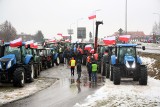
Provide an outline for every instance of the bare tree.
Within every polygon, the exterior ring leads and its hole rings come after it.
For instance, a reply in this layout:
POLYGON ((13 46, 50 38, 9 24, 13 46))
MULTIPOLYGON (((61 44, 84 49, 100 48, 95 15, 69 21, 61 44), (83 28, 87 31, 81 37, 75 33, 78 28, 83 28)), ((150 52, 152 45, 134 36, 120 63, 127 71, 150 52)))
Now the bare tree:
POLYGON ((41 31, 39 30, 35 35, 35 41, 38 42, 43 42, 44 41, 44 37, 41 31))
POLYGON ((153 27, 152 32, 156 35, 160 35, 160 23, 158 24, 157 25, 156 21, 153 27))
POLYGON ((16 37, 16 29, 12 26, 10 22, 6 21, 4 23, 0 25, 0 29, 1 35, 0 34, 1 38, 2 39, 7 42, 8 42, 12 40, 16 37))

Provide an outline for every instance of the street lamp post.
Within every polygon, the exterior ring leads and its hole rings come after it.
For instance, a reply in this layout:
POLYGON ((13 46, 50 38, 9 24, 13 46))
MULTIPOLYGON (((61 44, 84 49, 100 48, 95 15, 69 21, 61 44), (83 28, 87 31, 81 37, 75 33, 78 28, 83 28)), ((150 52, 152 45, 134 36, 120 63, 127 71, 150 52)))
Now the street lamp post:
MULTIPOLYGON (((93 18, 93 39, 94 37, 94 30, 95 20, 93 18)), ((93 13, 95 13, 95 16, 97 11, 101 11, 101 9, 96 9, 98 10, 94 10, 93 13)))
POLYGON ((127 0, 126 0, 126 4, 125 11, 125 31, 127 35, 127 0))

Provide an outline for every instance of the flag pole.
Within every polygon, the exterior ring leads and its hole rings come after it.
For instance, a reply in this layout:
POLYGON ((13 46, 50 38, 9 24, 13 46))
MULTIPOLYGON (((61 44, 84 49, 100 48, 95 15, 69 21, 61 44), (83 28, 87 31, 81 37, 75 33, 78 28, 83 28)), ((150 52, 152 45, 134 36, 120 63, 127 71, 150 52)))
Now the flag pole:
POLYGON ((94 24, 95 22, 93 18, 93 20, 93 43, 94 41, 94 24))

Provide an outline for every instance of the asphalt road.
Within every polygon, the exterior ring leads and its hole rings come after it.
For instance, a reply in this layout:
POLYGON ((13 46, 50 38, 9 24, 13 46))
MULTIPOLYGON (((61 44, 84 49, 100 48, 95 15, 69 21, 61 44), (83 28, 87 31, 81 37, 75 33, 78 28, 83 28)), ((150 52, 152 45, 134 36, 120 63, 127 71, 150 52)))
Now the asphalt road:
POLYGON ((97 84, 90 83, 88 80, 88 76, 85 65, 82 68, 82 73, 81 82, 80 84, 76 82, 77 74, 75 71, 75 76, 73 77, 70 76, 70 70, 67 66, 62 64, 57 67, 54 67, 47 70, 41 72, 41 77, 53 78, 54 77, 59 78, 59 80, 54 84, 50 86, 50 87, 39 92, 34 94, 35 95, 30 96, 27 98, 16 101, 2 106, 3 107, 71 107, 78 103, 84 102, 84 100, 88 95, 92 94, 105 83, 103 83, 103 78, 99 78, 97 84))

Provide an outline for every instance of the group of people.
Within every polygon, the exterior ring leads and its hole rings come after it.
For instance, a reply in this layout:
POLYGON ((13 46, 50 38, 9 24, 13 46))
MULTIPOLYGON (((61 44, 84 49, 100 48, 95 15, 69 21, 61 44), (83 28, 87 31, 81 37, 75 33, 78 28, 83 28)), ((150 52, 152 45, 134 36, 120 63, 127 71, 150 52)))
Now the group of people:
MULTIPOLYGON (((87 68, 88 74, 89 78, 88 76, 90 83, 91 81, 95 83, 97 82, 97 74, 98 66, 94 57, 92 56, 94 55, 89 54, 87 58, 87 68)), ((76 66, 77 68, 77 72, 78 76, 77 81, 79 83, 81 83, 80 79, 81 77, 82 67, 81 66, 81 62, 78 58, 77 62, 74 58, 73 56, 69 62, 70 67, 71 71, 71 76, 75 76, 74 75, 75 70, 74 72, 76 66)))

